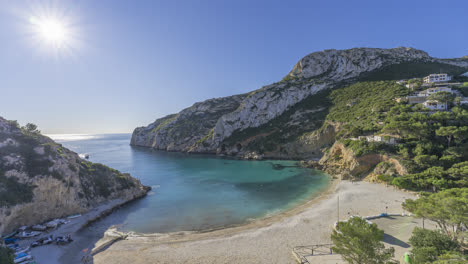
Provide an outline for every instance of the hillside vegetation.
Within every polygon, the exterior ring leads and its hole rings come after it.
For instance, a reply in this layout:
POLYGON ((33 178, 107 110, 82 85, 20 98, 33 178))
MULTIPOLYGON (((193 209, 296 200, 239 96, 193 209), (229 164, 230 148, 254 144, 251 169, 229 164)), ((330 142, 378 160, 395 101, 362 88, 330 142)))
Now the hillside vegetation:
POLYGON ((16 121, 9 121, 0 117, 0 233, 8 232, 19 226, 35 224, 49 219, 87 211, 100 203, 113 199, 130 200, 143 195, 149 190, 138 181, 127 174, 108 167, 102 164, 94 163, 81 159, 77 154, 41 134, 35 125, 31 124, 20 127, 16 121))

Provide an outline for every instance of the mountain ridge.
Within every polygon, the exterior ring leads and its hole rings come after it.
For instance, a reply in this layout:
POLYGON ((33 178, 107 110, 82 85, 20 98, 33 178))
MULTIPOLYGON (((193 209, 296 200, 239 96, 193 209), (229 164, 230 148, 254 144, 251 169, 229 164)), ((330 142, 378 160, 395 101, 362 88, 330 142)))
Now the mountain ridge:
MULTIPOLYGON (((468 60, 460 59, 440 59, 431 57, 424 51, 411 48, 400 47, 392 49, 358 48, 346 50, 327 50, 308 54, 297 62, 291 71, 280 81, 263 87, 250 93, 219 98, 199 102, 177 114, 162 118, 145 127, 136 128, 133 133, 130 145, 149 147, 162 150, 233 155, 242 157, 258 151, 247 147, 243 142, 231 140, 239 133, 261 127, 280 117, 299 104, 307 100, 313 101, 310 97, 319 94, 323 91, 335 89, 362 79, 371 78, 393 71, 400 66, 417 65, 424 65, 427 69, 420 71, 424 74, 431 73, 431 70, 438 68, 459 74, 468 71, 468 60), (389 68, 392 70, 378 71, 389 68)), ((311 112, 317 113, 325 111, 327 107, 321 102, 316 102, 316 107, 310 105, 296 113, 291 113, 291 116, 307 115, 309 120, 313 120, 311 112)), ((293 158, 287 154, 283 155, 277 150, 273 157, 293 158)), ((310 126, 310 132, 318 129, 321 125, 310 126)), ((403 74, 399 73, 391 78, 398 77, 403 74)), ((297 118, 298 123, 303 119, 297 118)), ((260 133, 252 136, 258 137, 260 133)))

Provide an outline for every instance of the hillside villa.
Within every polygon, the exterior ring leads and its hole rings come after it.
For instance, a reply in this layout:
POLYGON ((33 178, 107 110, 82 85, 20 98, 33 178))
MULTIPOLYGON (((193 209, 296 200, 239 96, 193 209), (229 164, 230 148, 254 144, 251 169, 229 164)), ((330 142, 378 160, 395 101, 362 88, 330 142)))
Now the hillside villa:
POLYGON ((423 78, 424 83, 431 83, 446 82, 451 80, 451 77, 449 76, 445 73, 440 73, 442 74, 430 74, 430 75, 423 78))
POLYGON ((426 97, 436 93, 439 92, 448 92, 453 94, 454 93, 451 88, 447 87, 436 87, 432 88, 429 88, 425 90, 418 93, 418 96, 422 97, 426 97))
MULTIPOLYGON (((398 103, 402 102, 406 102, 409 104, 421 104, 425 107, 431 110, 442 111, 449 109, 447 103, 440 102, 436 100, 426 100, 429 96, 439 92, 447 92, 455 95, 461 97, 459 104, 468 104, 468 97, 464 97, 457 91, 452 89, 451 87, 456 86, 460 86, 462 83, 448 83, 452 78, 446 74, 431 74, 423 78, 424 82, 421 87, 430 87, 422 91, 413 93, 413 94, 408 96, 394 99, 398 103)), ((413 89, 415 84, 414 83, 410 84, 406 84, 405 86, 410 89, 413 89)), ((408 81, 406 80, 400 80, 396 83, 403 85, 408 81)))
POLYGON ((386 135, 380 134, 382 135, 376 135, 360 136, 357 138, 350 138, 348 139, 356 141, 357 140, 361 141, 361 140, 369 142, 381 142, 387 144, 392 145, 396 144, 398 140, 396 136, 390 135, 386 135))
POLYGON ((432 110, 447 110, 447 104, 445 103, 440 102, 437 100, 428 100, 423 103, 423 105, 427 108, 428 108, 432 110))

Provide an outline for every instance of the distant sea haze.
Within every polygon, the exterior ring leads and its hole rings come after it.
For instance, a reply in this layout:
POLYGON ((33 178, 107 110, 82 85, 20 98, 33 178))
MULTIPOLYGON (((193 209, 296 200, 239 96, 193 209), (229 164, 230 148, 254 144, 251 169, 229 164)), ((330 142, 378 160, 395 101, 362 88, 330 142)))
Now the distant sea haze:
POLYGON ((244 223, 250 220, 286 210, 318 194, 329 185, 329 177, 319 171, 297 167, 294 161, 249 161, 221 158, 211 155, 189 154, 159 151, 146 148, 134 147, 129 146, 131 134, 82 135, 75 134, 50 135, 53 139, 76 152, 89 154, 91 161, 101 163, 124 172, 130 173, 144 184, 154 187, 149 195, 118 210, 100 222, 103 227, 118 225, 121 230, 152 233, 209 229, 244 223))

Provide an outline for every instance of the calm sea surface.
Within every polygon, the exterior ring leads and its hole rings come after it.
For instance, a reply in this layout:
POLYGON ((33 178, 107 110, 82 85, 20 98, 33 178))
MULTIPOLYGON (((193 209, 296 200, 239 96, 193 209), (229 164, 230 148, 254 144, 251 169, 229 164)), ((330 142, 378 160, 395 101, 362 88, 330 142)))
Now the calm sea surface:
POLYGON ((128 204, 100 221, 100 225, 119 225, 121 230, 141 232, 165 232, 209 229, 244 223, 250 220, 283 211, 320 193, 329 183, 329 178, 324 174, 315 170, 296 167, 294 161, 247 161, 227 159, 206 155, 171 153, 129 146, 131 134, 110 134, 106 135, 49 135, 67 148, 79 153, 89 153, 91 162, 99 162, 124 172, 130 173, 144 184, 154 188, 147 197, 128 204))

